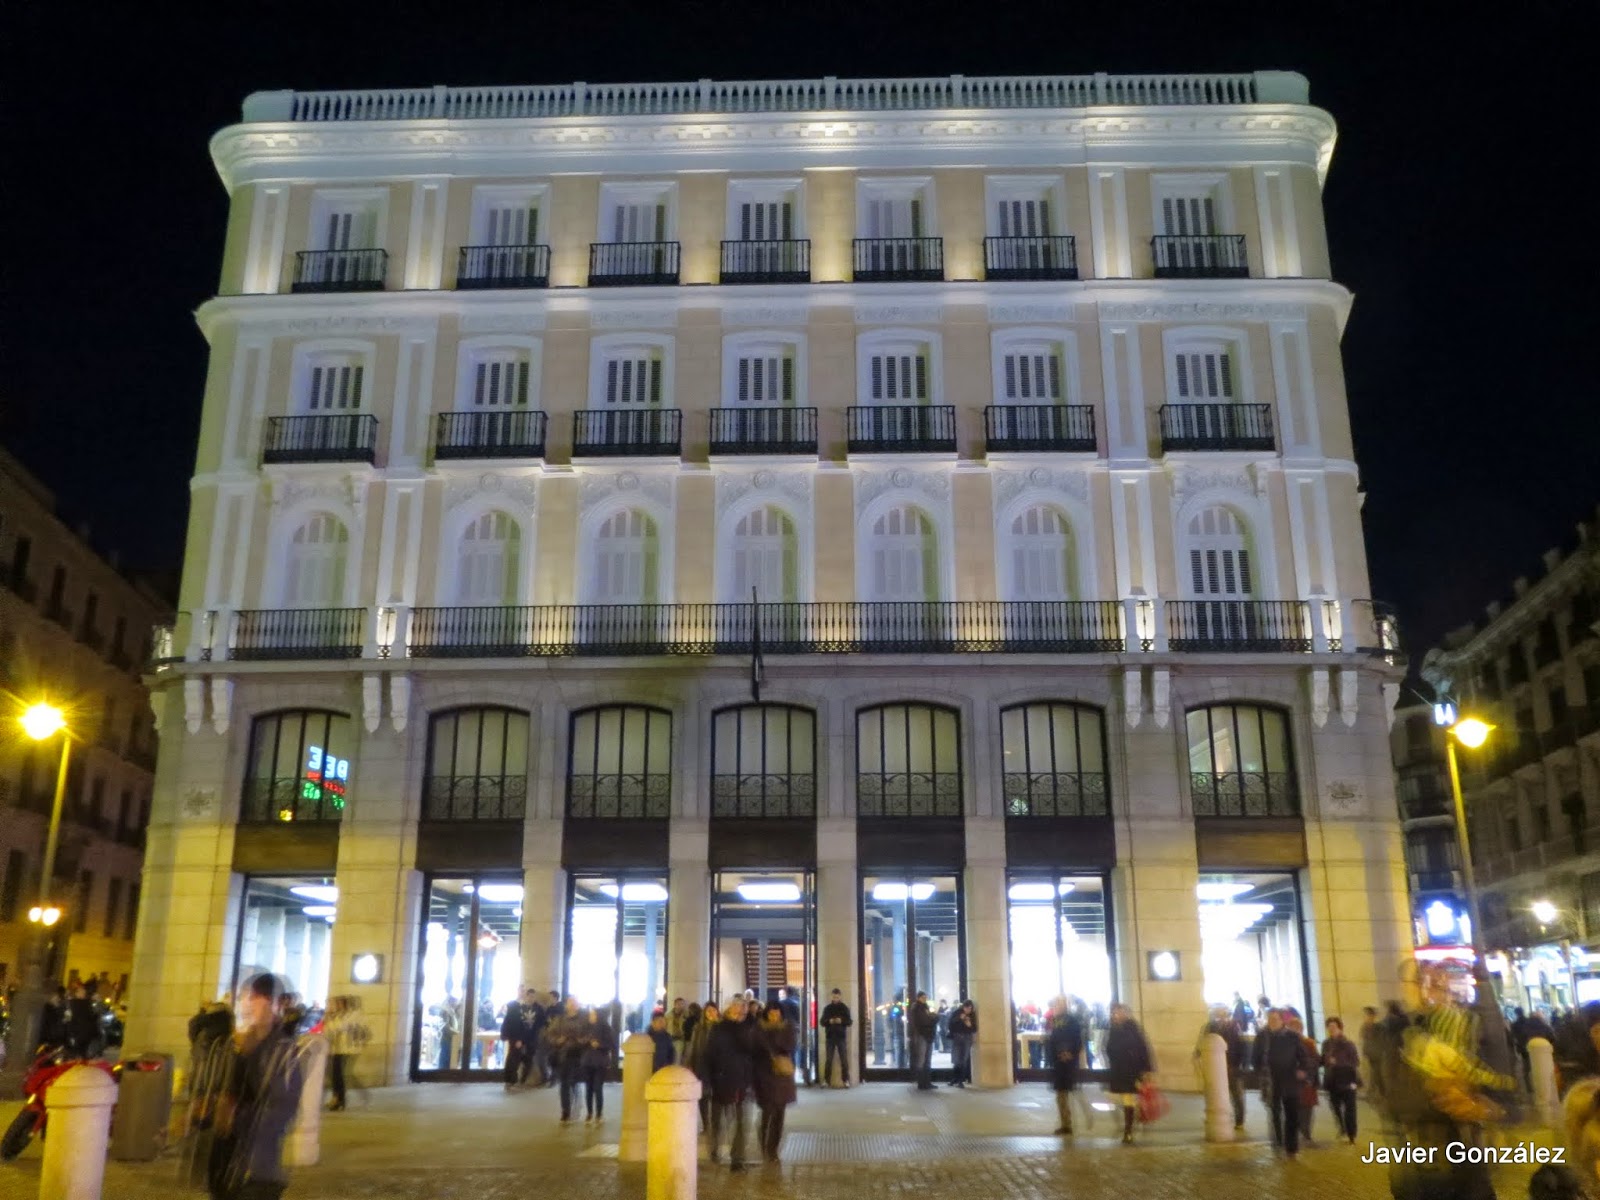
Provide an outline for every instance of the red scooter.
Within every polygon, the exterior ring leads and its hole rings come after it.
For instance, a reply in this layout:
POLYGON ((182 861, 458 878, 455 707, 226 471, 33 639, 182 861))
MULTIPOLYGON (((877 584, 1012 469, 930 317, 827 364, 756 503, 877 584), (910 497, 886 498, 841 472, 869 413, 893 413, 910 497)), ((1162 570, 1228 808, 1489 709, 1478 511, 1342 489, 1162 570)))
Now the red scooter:
POLYGON ((68 1054, 62 1047, 46 1047, 35 1060, 25 1077, 24 1088, 26 1099, 24 1106, 0 1139, 0 1162, 9 1161, 20 1155, 35 1135, 43 1136, 47 1120, 46 1095, 50 1086, 71 1068, 80 1065, 94 1066, 104 1070, 117 1082, 120 1077, 120 1064, 114 1066, 101 1060, 87 1060, 68 1054))

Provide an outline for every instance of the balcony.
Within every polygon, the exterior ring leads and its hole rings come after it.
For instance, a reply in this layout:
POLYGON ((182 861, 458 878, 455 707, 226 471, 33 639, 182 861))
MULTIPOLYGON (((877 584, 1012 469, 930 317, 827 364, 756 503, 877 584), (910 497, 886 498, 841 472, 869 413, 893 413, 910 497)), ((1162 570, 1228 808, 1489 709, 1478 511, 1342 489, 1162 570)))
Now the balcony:
POLYGON ((1209 403, 1165 404, 1158 409, 1163 452, 1186 451, 1270 451, 1275 448, 1270 404, 1209 403))
POLYGON ((407 652, 411 658, 440 658, 751 654, 757 643, 770 654, 853 653, 1119 653, 1124 647, 1120 605, 1113 601, 988 601, 867 603, 848 602, 543 606, 414 609, 411 614, 407 652))
POLYGON ((813 774, 759 773, 713 774, 711 817, 757 820, 771 818, 813 818, 816 814, 816 782, 813 774))
POLYGON ((270 824, 293 822, 338 822, 342 820, 345 803, 344 797, 326 789, 313 780, 299 776, 246 779, 241 799, 240 822, 247 824, 270 824))
POLYGON ((1166 601, 1170 649, 1175 652, 1274 653, 1309 653, 1313 649, 1309 605, 1302 601, 1227 600, 1209 601, 1166 601))
POLYGON ((265 464, 300 463, 353 462, 374 463, 378 419, 370 415, 348 414, 344 415, 282 417, 269 418, 263 460, 265 464))
POLYGON ((387 251, 380 249, 344 249, 297 252, 292 291, 296 293, 321 293, 384 290, 387 271, 387 251))
POLYGON ((807 283, 811 280, 810 239, 790 240, 736 241, 725 240, 721 244, 720 282, 724 284, 807 283))
POLYGON ((1070 452, 1094 453, 1097 449, 1094 415, 1092 406, 1037 405, 988 406, 984 411, 987 453, 1070 452))
POLYGON ((1187 235, 1159 235, 1151 238, 1155 278, 1248 278, 1249 272, 1244 235, 1187 235))
POLYGON ((1241 818, 1276 818, 1300 816, 1296 778, 1291 772, 1229 771, 1225 772, 1191 772, 1190 781, 1193 816, 1200 817, 1241 818))
POLYGON ((574 458, 623 457, 678 457, 681 452, 682 412, 677 409, 648 408, 644 409, 594 410, 575 412, 572 454, 574 458))
POLYGON ((268 661, 359 658, 362 651, 365 608, 330 608, 321 609, 242 610, 237 612, 227 655, 232 661, 268 661))
POLYGON ((850 454, 890 453, 895 454, 952 454, 956 453, 955 406, 913 405, 878 405, 874 406, 852 406, 847 409, 847 449, 850 454))
POLYGON ((907 238, 858 238, 853 240, 852 270, 854 282, 910 281, 927 282, 943 281, 944 277, 942 238, 911 237, 907 238))
POLYGON ((424 780, 422 820, 431 821, 522 820, 526 812, 527 778, 525 774, 502 776, 434 776, 424 780))
POLYGON ((460 252, 456 285, 458 290, 538 288, 548 287, 550 246, 541 244, 462 246, 460 252))
POLYGON ((462 411, 441 413, 437 419, 435 460, 542 459, 545 451, 547 414, 537 410, 517 409, 498 411, 462 411))
POLYGON ((588 279, 589 287, 606 287, 676 285, 679 281, 680 245, 677 241, 622 243, 592 243, 588 279))
POLYGON ((984 238, 985 279, 993 281, 1020 280, 1075 280, 1079 278, 1074 237, 1069 235, 1049 236, 994 236, 984 238))
POLYGON ((715 455, 796 455, 815 456, 817 452, 817 408, 718 408, 710 410, 710 454, 715 455))

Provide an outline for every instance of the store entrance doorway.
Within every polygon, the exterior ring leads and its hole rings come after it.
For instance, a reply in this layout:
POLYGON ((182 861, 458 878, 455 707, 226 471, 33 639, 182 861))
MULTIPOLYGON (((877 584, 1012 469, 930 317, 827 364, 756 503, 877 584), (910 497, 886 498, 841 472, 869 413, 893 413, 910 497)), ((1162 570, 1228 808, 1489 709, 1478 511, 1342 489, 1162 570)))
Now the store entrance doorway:
POLYGON ((720 1006, 737 996, 755 997, 765 1005, 781 1004, 799 1027, 800 1040, 795 1062, 803 1082, 811 1082, 815 1064, 815 1024, 816 1020, 814 875, 810 870, 724 870, 713 874, 711 927, 712 997, 720 1006))

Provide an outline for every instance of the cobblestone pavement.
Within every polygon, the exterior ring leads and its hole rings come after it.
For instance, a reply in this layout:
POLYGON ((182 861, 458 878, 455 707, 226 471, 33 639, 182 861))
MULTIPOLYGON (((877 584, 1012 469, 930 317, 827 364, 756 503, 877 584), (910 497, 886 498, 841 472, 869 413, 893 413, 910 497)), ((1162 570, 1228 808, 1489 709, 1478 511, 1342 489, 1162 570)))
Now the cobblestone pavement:
MULTIPOLYGON (((1265 1113, 1252 1103, 1246 1142, 1208 1147, 1201 1139, 1201 1108, 1194 1097, 1175 1096, 1174 1111, 1130 1148, 1119 1145, 1108 1112, 1071 1142, 1050 1135, 1055 1116, 1047 1093, 1037 1086, 990 1093, 919 1093, 899 1085, 874 1085, 846 1092, 806 1093, 791 1113, 782 1166, 755 1166, 736 1174, 701 1160, 700 1195, 708 1200, 741 1197, 881 1197, 1124 1200, 1270 1200, 1376 1200, 1389 1195, 1386 1168, 1359 1162, 1364 1146, 1317 1144, 1290 1164, 1275 1155, 1265 1139, 1265 1113)), ((288 1200, 643 1200, 643 1168, 616 1162, 618 1088, 609 1089, 613 1110, 603 1124, 559 1126, 553 1092, 506 1095, 493 1085, 433 1085, 373 1091, 367 1106, 324 1117, 321 1165, 296 1170, 288 1200)), ((178 1187, 175 1157, 170 1154, 153 1163, 108 1163, 103 1200, 174 1200, 195 1195, 178 1187)), ((30 1200, 38 1194, 40 1151, 35 1145, 17 1162, 0 1167, 0 1200, 30 1200)), ((1496 1185, 1502 1198, 1525 1196, 1529 1168, 1497 1168, 1496 1185)), ((14 1106, 3 1105, 0 1121, 8 1121, 14 1106)))

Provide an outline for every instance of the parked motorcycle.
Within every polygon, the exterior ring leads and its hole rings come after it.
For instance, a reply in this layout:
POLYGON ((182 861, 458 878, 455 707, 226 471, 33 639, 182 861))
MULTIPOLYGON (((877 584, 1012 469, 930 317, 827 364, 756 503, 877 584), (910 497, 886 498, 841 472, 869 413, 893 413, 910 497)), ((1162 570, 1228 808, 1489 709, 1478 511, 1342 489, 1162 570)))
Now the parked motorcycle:
POLYGON ((46 1047, 36 1058, 24 1080, 25 1105, 0 1138, 0 1162, 10 1161, 20 1155, 36 1134, 43 1138, 47 1120, 46 1096, 50 1086, 71 1068, 80 1065, 97 1067, 105 1071, 118 1082, 121 1070, 103 1061, 82 1059, 60 1047, 46 1047))

